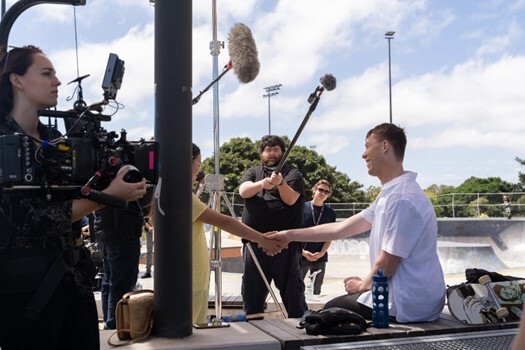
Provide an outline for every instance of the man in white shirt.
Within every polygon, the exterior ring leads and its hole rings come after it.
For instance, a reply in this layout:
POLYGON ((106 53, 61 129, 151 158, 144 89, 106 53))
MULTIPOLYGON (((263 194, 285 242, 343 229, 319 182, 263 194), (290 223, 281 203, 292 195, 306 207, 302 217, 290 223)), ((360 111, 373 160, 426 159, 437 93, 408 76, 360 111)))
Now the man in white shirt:
POLYGON ((386 122, 373 128, 367 133, 365 141, 365 150, 362 157, 365 161, 370 175, 378 177, 382 186, 382 190, 372 205, 362 212, 343 221, 302 229, 293 229, 274 233, 273 236, 285 242, 294 241, 314 241, 343 239, 370 230, 370 257, 371 271, 363 278, 355 276, 347 277, 344 281, 347 294, 336 298, 328 302, 325 307, 342 307, 359 313, 366 318, 372 319, 372 298, 371 294, 372 278, 380 269, 389 279, 389 313, 398 322, 413 322, 432 321, 437 319, 443 308, 445 300, 445 286, 444 277, 437 253, 437 222, 433 206, 416 181, 417 174, 403 170, 403 161, 407 141, 404 129, 386 122))

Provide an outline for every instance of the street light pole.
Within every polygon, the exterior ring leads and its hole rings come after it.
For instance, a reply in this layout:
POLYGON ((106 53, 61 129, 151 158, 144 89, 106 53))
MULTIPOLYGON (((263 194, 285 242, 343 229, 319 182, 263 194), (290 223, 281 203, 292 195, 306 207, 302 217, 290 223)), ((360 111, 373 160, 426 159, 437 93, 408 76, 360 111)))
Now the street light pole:
POLYGON ((388 41, 388 48, 389 68, 389 93, 390 113, 390 124, 392 124, 392 96, 391 75, 391 56, 390 43, 391 39, 393 39, 395 32, 393 31, 388 31, 385 35, 385 39, 389 40, 388 41))
POLYGON ((279 88, 283 85, 281 84, 276 84, 278 85, 274 85, 263 88, 266 90, 267 94, 263 95, 263 98, 268 98, 268 135, 271 135, 271 113, 270 102, 271 96, 277 95, 280 93, 276 92, 281 89, 279 88))

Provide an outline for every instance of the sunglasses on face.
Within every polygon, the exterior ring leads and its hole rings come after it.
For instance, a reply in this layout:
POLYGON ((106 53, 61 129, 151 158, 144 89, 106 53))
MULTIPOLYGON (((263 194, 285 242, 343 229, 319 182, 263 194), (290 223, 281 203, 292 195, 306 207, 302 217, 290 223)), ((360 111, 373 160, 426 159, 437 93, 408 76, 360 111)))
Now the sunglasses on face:
POLYGON ((328 195, 332 192, 330 190, 326 190, 321 188, 317 188, 317 191, 320 191, 318 192, 328 195))

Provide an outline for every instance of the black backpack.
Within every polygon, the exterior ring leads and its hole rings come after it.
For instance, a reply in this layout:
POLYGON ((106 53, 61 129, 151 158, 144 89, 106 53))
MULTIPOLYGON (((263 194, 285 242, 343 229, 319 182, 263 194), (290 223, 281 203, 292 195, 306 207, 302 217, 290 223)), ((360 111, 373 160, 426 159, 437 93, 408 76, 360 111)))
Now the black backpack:
POLYGON ((324 309, 317 311, 313 311, 309 310, 305 312, 297 328, 305 329, 307 334, 312 335, 354 335, 359 334, 365 331, 367 327, 367 322, 361 315, 343 308, 334 307, 332 308, 324 309))

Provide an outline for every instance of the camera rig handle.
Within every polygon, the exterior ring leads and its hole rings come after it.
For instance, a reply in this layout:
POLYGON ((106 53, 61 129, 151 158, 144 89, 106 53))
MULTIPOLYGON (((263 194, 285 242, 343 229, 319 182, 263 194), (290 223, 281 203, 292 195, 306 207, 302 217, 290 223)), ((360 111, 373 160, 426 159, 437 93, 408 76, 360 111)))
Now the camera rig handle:
POLYGON ((112 207, 120 209, 126 209, 128 205, 128 202, 120 198, 106 194, 100 191, 94 190, 87 186, 85 186, 80 189, 81 196, 92 201, 112 207))
POLYGON ((93 175, 83 187, 84 188, 92 188, 96 186, 99 180, 104 180, 114 175, 117 171, 121 164, 120 158, 113 156, 107 156, 102 163, 100 167, 93 175))
POLYGON ((99 180, 106 180, 114 175, 121 165, 122 164, 121 159, 113 155, 107 155, 99 168, 88 181, 80 190, 81 196, 90 200, 109 206, 122 209, 126 209, 128 205, 128 202, 117 197, 106 194, 93 188, 98 184, 99 180))

